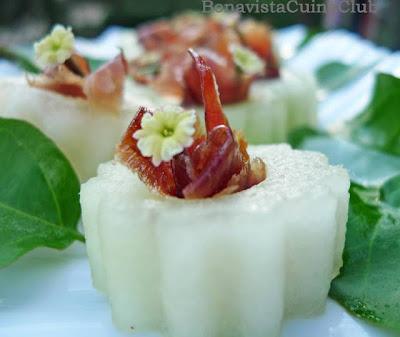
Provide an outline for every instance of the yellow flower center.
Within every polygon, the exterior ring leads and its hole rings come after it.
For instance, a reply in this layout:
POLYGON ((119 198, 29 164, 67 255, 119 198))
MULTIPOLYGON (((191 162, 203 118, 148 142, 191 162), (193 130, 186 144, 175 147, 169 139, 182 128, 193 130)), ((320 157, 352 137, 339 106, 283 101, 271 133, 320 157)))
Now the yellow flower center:
POLYGON ((170 161, 176 155, 180 153, 187 147, 193 143, 193 136, 195 132, 195 126, 196 118, 194 110, 188 111, 178 107, 169 107, 157 110, 152 114, 148 113, 143 116, 141 123, 141 129, 134 133, 133 137, 138 140, 138 147, 142 155, 146 157, 151 157, 153 165, 157 166, 164 161, 170 161))
POLYGON ((169 127, 165 127, 162 132, 162 135, 165 137, 169 137, 173 136, 175 131, 174 129, 169 127))

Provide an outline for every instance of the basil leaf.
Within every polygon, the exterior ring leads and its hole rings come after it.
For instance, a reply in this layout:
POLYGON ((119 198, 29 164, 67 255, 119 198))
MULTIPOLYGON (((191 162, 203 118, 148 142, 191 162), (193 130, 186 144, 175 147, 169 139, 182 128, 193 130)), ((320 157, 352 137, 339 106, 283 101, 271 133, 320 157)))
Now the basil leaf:
POLYGON ((318 68, 315 74, 320 87, 326 91, 333 91, 342 87, 343 86, 356 79, 367 72, 371 67, 363 67, 345 64, 337 61, 333 61, 323 65, 318 68))
POLYGON ((367 186, 379 186, 387 180, 400 173, 400 168, 400 143, 400 127, 399 118, 400 96, 400 79, 387 74, 378 74, 372 100, 366 110, 358 117, 349 123, 343 135, 332 136, 326 133, 305 128, 293 132, 289 137, 289 142, 295 147, 322 152, 327 155, 331 163, 344 165, 349 171, 352 181, 367 186))
POLYGON ((334 280, 331 288, 330 295, 339 302, 358 316, 381 326, 393 329, 400 332, 400 295, 399 288, 400 260, 399 256, 400 246, 400 210, 391 207, 380 200, 378 190, 365 188, 353 184, 350 190, 350 201, 349 218, 347 226, 346 245, 344 252, 344 264, 340 276, 334 280))
POLYGON ((400 208, 400 175, 398 175, 387 181, 382 187, 382 199, 390 205, 394 207, 400 208))
POLYGON ((395 156, 371 149, 347 140, 331 136, 329 134, 312 130, 305 127, 294 132, 289 137, 290 144, 294 147, 306 150, 322 152, 327 156, 331 164, 338 165, 342 165, 348 169, 352 181, 367 186, 379 186, 388 179, 400 173, 400 157, 395 156))
POLYGON ((378 74, 373 95, 372 101, 363 113, 351 122, 349 126, 351 137, 354 141, 364 145, 390 153, 400 155, 400 79, 388 74, 378 74))
POLYGON ((59 249, 65 248, 75 240, 84 241, 83 237, 76 228, 80 215, 79 194, 80 186, 78 178, 70 164, 54 143, 33 126, 26 122, 18 120, 0 118, 0 267, 7 266, 19 257, 34 248, 42 246, 59 249))
POLYGON ((331 163, 344 165, 349 171, 352 181, 344 258, 344 265, 338 278, 333 281, 330 295, 356 315, 384 327, 393 329, 400 333, 400 294, 399 290, 400 258, 400 161, 399 139, 400 125, 398 121, 398 113, 400 105, 400 80, 390 75, 380 74, 378 76, 372 101, 366 110, 357 118, 350 123, 342 135, 334 135, 309 129, 298 130, 289 137, 292 145, 299 148, 323 152, 328 156, 331 163))

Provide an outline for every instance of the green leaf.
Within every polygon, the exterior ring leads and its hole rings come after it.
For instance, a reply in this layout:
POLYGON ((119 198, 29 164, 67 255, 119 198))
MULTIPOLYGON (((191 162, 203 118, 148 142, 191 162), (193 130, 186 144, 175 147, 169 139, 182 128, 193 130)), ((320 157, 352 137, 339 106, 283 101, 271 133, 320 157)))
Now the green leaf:
POLYGON ((387 181, 382 187, 382 198, 385 202, 394 207, 400 208, 400 175, 398 175, 387 181))
POLYGON ((349 124, 351 138, 357 143, 393 154, 400 155, 400 79, 388 74, 378 74, 372 101, 363 113, 349 124))
POLYGON ((387 74, 378 74, 372 100, 364 112, 358 117, 349 123, 343 133, 333 136, 323 132, 305 128, 294 131, 289 137, 289 142, 295 147, 322 152, 327 155, 331 163, 344 165, 349 171, 352 181, 367 186, 379 186, 388 179, 400 173, 400 126, 399 118, 400 100, 400 79, 387 74))
POLYGON ((37 74, 40 73, 40 69, 31 61, 29 57, 26 56, 22 53, 12 49, 1 46, 0 47, 0 58, 3 58, 15 63, 22 69, 28 72, 37 74))
POLYGON ((0 160, 1 164, 0 177, 0 267, 5 267, 30 250, 41 246, 59 249, 67 248, 74 240, 84 241, 83 237, 76 228, 80 215, 79 194, 80 186, 78 178, 70 164, 54 143, 33 126, 26 122, 18 120, 0 118, 0 160))
POLYGON ((316 77, 320 87, 326 91, 334 91, 355 80, 361 76, 369 71, 374 65, 367 66, 363 67, 346 64, 337 61, 333 61, 323 65, 318 68, 316 72, 316 77))
POLYGON ((352 181, 367 186, 379 186, 388 179, 400 173, 400 157, 394 156, 383 152, 368 148, 350 141, 338 137, 334 137, 325 133, 306 128, 293 132, 289 137, 290 144, 294 147, 308 150, 321 152, 327 155, 331 164, 338 165, 342 165, 348 169, 352 181))
POLYGON ((332 164, 343 164, 349 171, 352 181, 344 258, 344 265, 338 278, 333 281, 330 295, 349 310, 358 316, 386 328, 390 328, 400 332, 400 297, 399 286, 400 264, 400 165, 399 134, 400 80, 390 75, 380 74, 378 76, 372 101, 366 110, 350 124, 343 134, 334 135, 309 129, 296 130, 290 137, 290 141, 294 147, 326 153, 332 164))
POLYGON ((400 295, 399 288, 400 260, 399 256, 400 248, 400 210, 391 207, 383 202, 379 197, 379 191, 375 189, 368 189, 353 184, 350 190, 350 201, 349 218, 347 226, 346 245, 344 252, 344 264, 340 276, 334 280, 330 294, 336 300, 358 316, 383 327, 390 328, 400 332, 400 295))

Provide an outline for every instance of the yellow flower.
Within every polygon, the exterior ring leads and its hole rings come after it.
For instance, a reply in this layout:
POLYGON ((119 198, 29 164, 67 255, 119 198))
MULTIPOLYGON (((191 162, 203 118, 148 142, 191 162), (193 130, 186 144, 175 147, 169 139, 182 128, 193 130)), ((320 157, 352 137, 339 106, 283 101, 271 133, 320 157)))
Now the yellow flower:
POLYGON ((64 26, 57 24, 59 25, 55 25, 51 33, 38 42, 34 43, 34 49, 36 58, 39 64, 44 67, 63 63, 69 58, 70 58, 74 50, 74 45, 75 43, 74 36, 70 27, 66 28, 64 26))
POLYGON ((259 56, 249 49, 245 47, 237 45, 232 45, 230 48, 231 54, 232 52, 234 62, 239 69, 244 73, 248 75, 262 74, 265 67, 265 63, 259 56))
POLYGON ((194 110, 184 110, 178 107, 166 107, 156 110, 153 115, 147 112, 143 117, 141 123, 141 129, 134 133, 133 137, 138 140, 137 144, 140 151, 143 156, 152 158, 153 165, 158 166, 164 161, 168 161, 188 147, 193 144, 193 137, 195 130, 196 115, 194 110))

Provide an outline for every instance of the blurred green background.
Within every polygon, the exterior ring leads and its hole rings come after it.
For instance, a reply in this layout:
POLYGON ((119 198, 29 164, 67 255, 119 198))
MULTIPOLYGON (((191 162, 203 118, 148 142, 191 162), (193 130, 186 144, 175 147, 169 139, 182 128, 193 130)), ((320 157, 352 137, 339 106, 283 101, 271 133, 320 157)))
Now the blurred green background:
MULTIPOLYGON (((71 0, 2 0, 0 4, 0 45, 13 45, 32 41, 43 35, 55 23, 61 23, 73 26, 75 34, 89 37, 96 36, 108 26, 113 25, 134 26, 148 20, 170 15, 177 12, 191 9, 200 10, 202 6, 202 0, 71 0)), ((297 0, 302 3, 327 3, 328 12, 324 14, 263 14, 253 15, 260 19, 268 21, 277 28, 295 24, 304 24, 316 31, 342 27, 356 32, 365 37, 370 39, 379 44, 394 49, 400 49, 400 0, 375 0, 378 8, 377 13, 359 14, 343 14, 338 11, 337 3, 344 0, 297 0)), ((284 0, 214 0, 214 3, 223 3, 288 2, 284 0)), ((359 3, 364 3, 372 0, 350 0, 359 3)))

